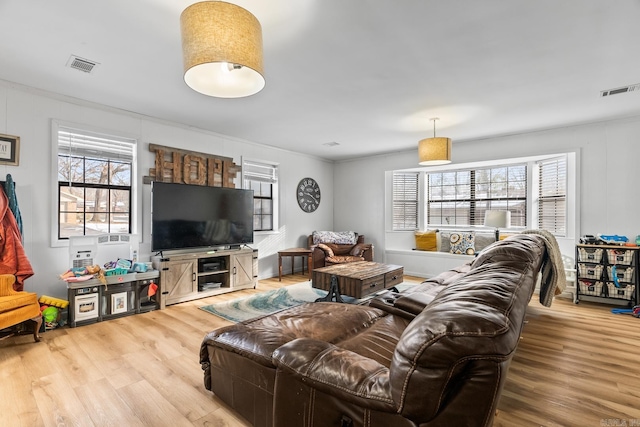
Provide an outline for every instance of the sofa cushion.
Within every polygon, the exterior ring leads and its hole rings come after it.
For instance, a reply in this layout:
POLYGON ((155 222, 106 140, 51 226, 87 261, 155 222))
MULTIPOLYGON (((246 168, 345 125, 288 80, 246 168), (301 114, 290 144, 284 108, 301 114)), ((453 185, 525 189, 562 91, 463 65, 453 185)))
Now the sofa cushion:
POLYGON ((365 245, 363 244, 356 244, 351 250, 349 254, 349 255, 357 257, 362 257, 366 249, 365 245))
POLYGON ((439 251, 439 234, 438 230, 429 230, 425 231, 415 231, 415 244, 417 250, 432 251, 439 251))
POLYGON ((37 299, 37 294, 28 292, 20 292, 12 295, 0 297, 0 313, 4 313, 22 307, 32 305, 39 305, 37 299))
POLYGON ((462 254, 473 255, 475 252, 475 232, 452 232, 450 236, 450 253, 455 254, 462 254))

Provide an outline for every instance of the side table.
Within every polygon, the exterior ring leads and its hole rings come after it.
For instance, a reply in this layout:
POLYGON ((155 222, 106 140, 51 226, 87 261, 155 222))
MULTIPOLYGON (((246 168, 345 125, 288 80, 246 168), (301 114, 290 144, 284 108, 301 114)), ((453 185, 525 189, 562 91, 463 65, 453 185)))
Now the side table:
MULTIPOLYGON (((312 250, 304 248, 290 248, 282 251, 278 251, 279 282, 282 278, 282 257, 290 256, 292 260, 292 274, 294 274, 295 257, 298 256, 303 257, 307 257, 307 260, 309 280, 311 280, 312 260, 312 250)), ((304 275, 305 269, 305 264, 303 258, 302 269, 304 275)))

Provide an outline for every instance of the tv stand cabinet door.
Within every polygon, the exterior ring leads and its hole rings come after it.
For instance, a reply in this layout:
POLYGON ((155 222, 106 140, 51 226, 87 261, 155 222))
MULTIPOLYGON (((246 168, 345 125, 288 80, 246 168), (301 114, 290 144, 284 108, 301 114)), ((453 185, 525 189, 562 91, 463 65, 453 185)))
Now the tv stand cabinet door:
POLYGON ((255 287, 254 274, 254 257, 252 252, 237 254, 232 255, 231 284, 231 288, 242 288, 255 287))
POLYGON ((184 298, 192 295, 197 291, 196 287, 197 283, 195 279, 196 275, 196 261, 167 261, 162 264, 161 277, 162 288, 161 297, 161 308, 167 305, 184 301, 190 298, 184 298))

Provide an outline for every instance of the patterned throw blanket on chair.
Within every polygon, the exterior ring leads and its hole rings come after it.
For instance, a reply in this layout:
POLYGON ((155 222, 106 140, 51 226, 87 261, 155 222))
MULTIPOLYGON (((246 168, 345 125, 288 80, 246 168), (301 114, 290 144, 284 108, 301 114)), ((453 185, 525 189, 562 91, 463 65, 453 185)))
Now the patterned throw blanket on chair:
POLYGON ((349 244, 353 245, 356 244, 357 238, 357 233, 350 231, 337 232, 331 231, 313 231, 313 243, 316 244, 322 243, 345 244, 349 244))
POLYGON ((551 306, 554 296, 561 294, 564 290, 566 286, 566 279, 562 257, 558 244, 553 234, 545 230, 525 230, 521 234, 534 234, 542 236, 545 242, 548 258, 544 263, 542 267, 542 279, 540 287, 539 300, 541 304, 547 307, 551 306))

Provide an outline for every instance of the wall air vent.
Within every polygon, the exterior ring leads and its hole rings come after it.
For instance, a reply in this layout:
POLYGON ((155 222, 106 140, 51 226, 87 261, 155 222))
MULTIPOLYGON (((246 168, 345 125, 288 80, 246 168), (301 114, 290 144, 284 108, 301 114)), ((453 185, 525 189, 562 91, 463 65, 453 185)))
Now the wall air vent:
POLYGON ((94 69, 99 63, 72 55, 67 62, 67 66, 74 69, 87 73, 91 73, 94 69))
POLYGON ((636 84, 632 85, 601 91, 601 97, 603 97, 620 94, 635 91, 639 91, 640 89, 640 84, 636 84))

